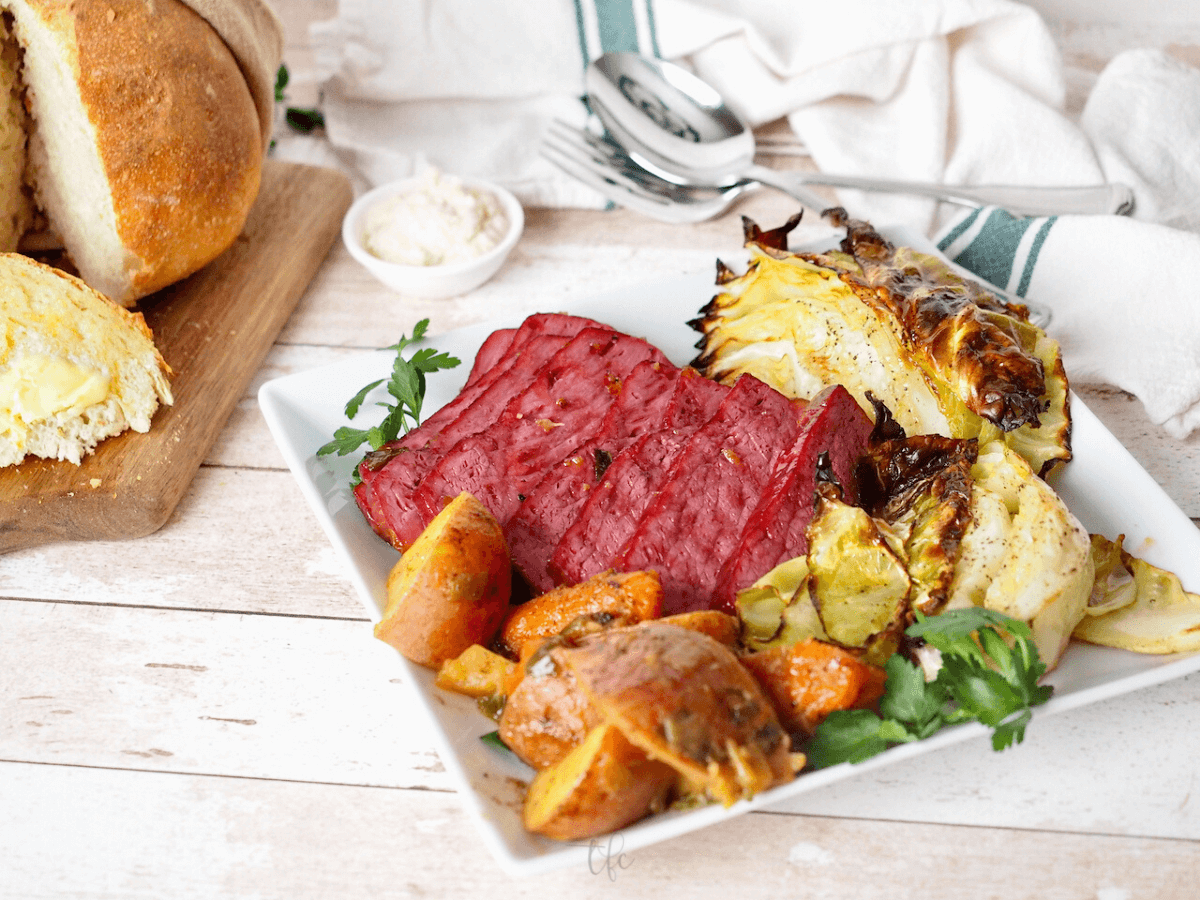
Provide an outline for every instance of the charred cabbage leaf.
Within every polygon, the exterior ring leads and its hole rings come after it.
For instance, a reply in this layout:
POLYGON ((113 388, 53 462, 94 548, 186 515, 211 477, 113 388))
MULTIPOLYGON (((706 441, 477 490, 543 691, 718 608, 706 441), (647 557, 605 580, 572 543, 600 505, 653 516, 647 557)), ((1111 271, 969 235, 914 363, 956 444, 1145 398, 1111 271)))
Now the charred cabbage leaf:
MULTIPOLYGON (((840 495, 829 483, 818 487, 817 509, 808 529, 809 591, 824 630, 831 640, 847 647, 874 647, 881 642, 887 643, 887 636, 904 628, 912 580, 899 553, 899 542, 884 522, 874 519, 863 509, 843 502, 840 495)), ((885 656, 895 649, 892 644, 881 651, 885 656)))
POLYGON ((809 569, 807 556, 801 556, 781 563, 763 576, 750 587, 738 592, 736 606, 742 630, 741 639, 744 646, 753 651, 757 651, 779 646, 788 646, 810 638, 828 640, 819 616, 812 602, 808 586, 809 569))
POLYGON ((937 434, 958 438, 977 438, 981 444, 1002 439, 1042 474, 1070 458, 1070 427, 1066 377, 1057 343, 1030 322, 1024 306, 1006 304, 974 282, 959 277, 935 257, 891 245, 865 223, 848 219, 842 211, 833 211, 834 220, 848 228, 840 250, 822 254, 795 254, 784 249, 788 226, 765 233, 747 221, 746 236, 751 264, 742 276, 720 265, 717 280, 721 290, 690 324, 702 334, 695 366, 711 378, 728 382, 747 372, 793 397, 810 398, 827 384, 843 384, 868 409, 868 391, 888 406, 908 434, 937 434))

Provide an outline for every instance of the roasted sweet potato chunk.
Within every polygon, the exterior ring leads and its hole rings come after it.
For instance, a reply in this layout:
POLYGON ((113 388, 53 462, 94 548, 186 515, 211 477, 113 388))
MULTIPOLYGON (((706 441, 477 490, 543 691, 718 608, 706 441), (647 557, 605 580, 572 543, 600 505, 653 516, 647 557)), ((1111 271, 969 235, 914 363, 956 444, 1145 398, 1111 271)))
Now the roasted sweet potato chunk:
POLYGON ((538 773, 527 792, 523 815, 525 826, 531 831, 559 840, 576 840, 604 834, 626 826, 648 814, 664 797, 678 776, 667 764, 649 759, 646 753, 628 741, 616 727, 601 724, 590 731, 582 742, 560 761, 538 773))
POLYGON ((851 653, 832 644, 814 639, 808 639, 789 646, 775 647, 741 657, 741 662, 754 676, 772 702, 783 727, 792 733, 811 735, 828 714, 836 710, 869 707, 882 696, 886 677, 883 669, 864 662, 851 653))
POLYGON ((547 638, 560 633, 569 624, 581 616, 597 614, 606 614, 630 624, 658 617, 661 613, 663 592, 657 573, 650 571, 619 573, 607 571, 576 585, 560 587, 540 595, 512 609, 501 626, 499 645, 515 657, 530 640, 547 638))
POLYGON ((741 628, 739 621, 736 617, 718 610, 697 610, 668 616, 661 619, 663 623, 699 632, 706 635, 731 648, 736 647, 739 643, 741 628))

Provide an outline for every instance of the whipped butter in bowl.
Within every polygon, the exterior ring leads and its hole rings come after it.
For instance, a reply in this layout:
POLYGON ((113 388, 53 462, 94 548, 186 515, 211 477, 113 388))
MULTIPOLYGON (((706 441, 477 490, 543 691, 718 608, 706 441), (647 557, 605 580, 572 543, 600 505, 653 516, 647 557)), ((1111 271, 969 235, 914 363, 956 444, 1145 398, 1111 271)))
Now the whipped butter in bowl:
POLYGON ((454 177, 430 168, 420 177, 382 185, 360 196, 347 213, 343 225, 343 240, 352 255, 387 286, 402 294, 425 298, 449 297, 467 292, 483 283, 498 270, 522 232, 524 219, 521 205, 504 188, 475 179, 454 177))

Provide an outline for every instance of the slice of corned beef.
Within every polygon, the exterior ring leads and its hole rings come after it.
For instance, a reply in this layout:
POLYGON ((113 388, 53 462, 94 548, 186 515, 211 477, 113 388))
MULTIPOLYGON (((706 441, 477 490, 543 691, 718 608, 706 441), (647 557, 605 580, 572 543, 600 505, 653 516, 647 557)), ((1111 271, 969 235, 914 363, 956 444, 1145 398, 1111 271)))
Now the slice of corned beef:
POLYGON ((841 385, 825 389, 814 398, 804 413, 797 439, 779 458, 766 488, 742 530, 738 545, 723 565, 717 579, 714 597, 716 607, 732 613, 736 608, 736 593, 784 561, 807 552, 806 530, 813 514, 817 459, 822 452, 828 452, 834 474, 842 485, 848 502, 855 502, 856 494, 853 474, 856 461, 865 450, 872 423, 853 397, 841 385))
POLYGON ((590 491, 613 458, 640 434, 660 428, 678 381, 680 369, 652 359, 638 364, 623 382, 596 435, 550 468, 531 490, 503 529, 513 563, 535 590, 542 593, 555 585, 546 568, 552 552, 586 500, 590 491))
POLYGON ((704 378, 695 369, 685 368, 680 374, 661 428, 638 438, 613 458, 602 479, 586 498, 575 519, 566 530, 553 550, 547 571, 556 584, 576 584, 609 568, 617 553, 634 531, 642 514, 653 500, 660 484, 665 481, 675 455, 691 435, 713 416, 729 391, 727 387, 704 378))
POLYGON ((478 382, 481 377, 490 372, 504 359, 510 348, 517 333, 517 328, 494 330, 483 342, 477 352, 472 366, 464 385, 464 391, 469 389, 478 382))
POLYGON ((663 615, 711 607, 716 580, 722 565, 737 544, 743 527, 769 480, 779 455, 795 442, 804 405, 793 401, 751 376, 744 374, 730 391, 714 416, 692 435, 676 456, 667 480, 612 564, 617 571, 656 570, 664 588, 663 615))
MULTIPOLYGON (((455 398, 430 415, 427 419, 395 442, 401 446, 427 446, 494 384, 501 379, 524 378, 528 367, 516 368, 521 353, 533 338, 543 336, 571 339, 586 328, 608 328, 589 318, 557 313, 540 313, 528 316, 517 329, 494 331, 481 345, 466 383, 455 398)), ((454 430, 462 433, 469 424, 465 421, 454 425, 454 430)), ((497 415, 507 400, 506 396, 494 407, 497 415)), ((508 396, 516 393, 519 388, 514 386, 508 396)))
POLYGON ((402 551, 416 538, 425 525, 413 502, 413 495, 423 476, 433 468, 444 451, 463 437, 485 428, 498 417, 507 402, 527 386, 540 367, 584 328, 597 328, 590 319, 559 314, 540 314, 528 317, 517 330, 504 357, 455 398, 406 435, 365 456, 358 469, 361 479, 353 493, 360 509, 377 534, 402 551))
POLYGON ((530 385, 508 403, 503 412, 487 429, 459 440, 423 478, 413 497, 421 516, 427 524, 449 501, 463 491, 470 491, 504 525, 517 510, 522 500, 550 468, 596 434, 623 381, 638 363, 648 359, 668 363, 662 352, 645 341, 604 328, 584 329, 540 368, 530 385))

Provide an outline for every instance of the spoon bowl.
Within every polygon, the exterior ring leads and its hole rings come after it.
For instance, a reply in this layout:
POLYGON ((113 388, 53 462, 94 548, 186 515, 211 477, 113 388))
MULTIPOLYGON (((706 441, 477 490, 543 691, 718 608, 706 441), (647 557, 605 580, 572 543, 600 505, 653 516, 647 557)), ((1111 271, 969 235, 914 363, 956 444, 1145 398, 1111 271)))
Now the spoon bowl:
POLYGON ((642 162, 675 178, 698 183, 722 184, 738 180, 738 172, 754 161, 755 141, 752 132, 712 87, 681 67, 630 52, 602 54, 587 70, 586 81, 590 106, 613 137, 642 162))

